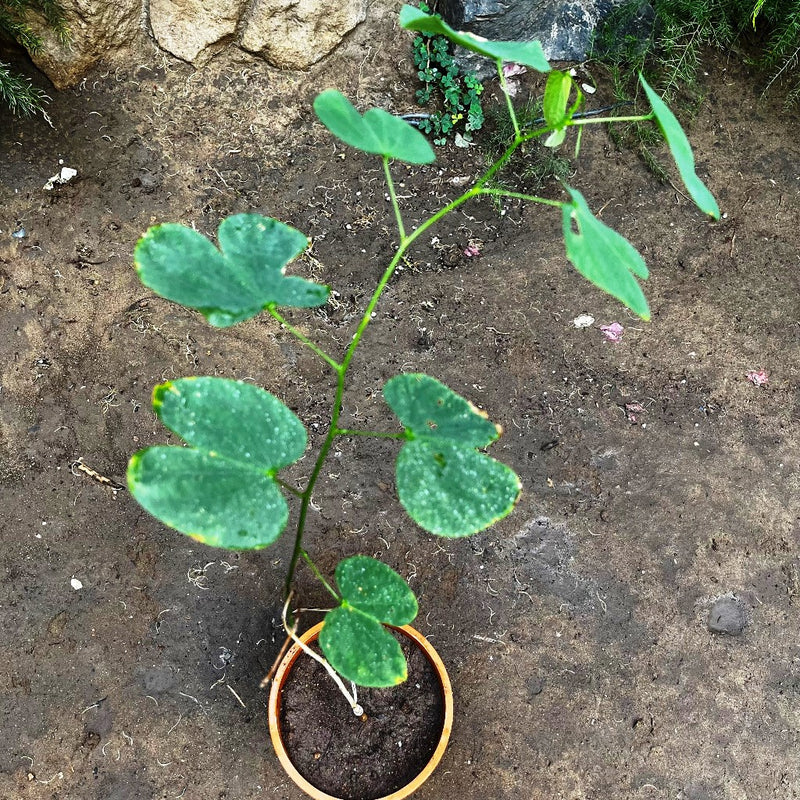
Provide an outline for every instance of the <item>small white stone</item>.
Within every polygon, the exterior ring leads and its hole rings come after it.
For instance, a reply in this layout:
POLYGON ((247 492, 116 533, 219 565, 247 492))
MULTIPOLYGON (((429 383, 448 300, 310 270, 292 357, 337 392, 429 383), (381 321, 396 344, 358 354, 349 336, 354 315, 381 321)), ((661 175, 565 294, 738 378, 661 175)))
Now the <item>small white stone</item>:
POLYGON ((70 581, 70 584, 73 589, 77 591, 83 588, 82 582, 73 576, 70 581))

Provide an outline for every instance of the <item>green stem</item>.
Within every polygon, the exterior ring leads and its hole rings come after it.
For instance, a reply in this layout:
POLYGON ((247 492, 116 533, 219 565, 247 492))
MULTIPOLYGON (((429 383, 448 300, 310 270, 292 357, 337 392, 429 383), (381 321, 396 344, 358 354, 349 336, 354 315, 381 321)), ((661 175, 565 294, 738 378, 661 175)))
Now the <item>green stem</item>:
POLYGON ((328 364, 333 370, 338 371, 341 365, 333 359, 300 331, 289 323, 273 306, 268 306, 267 310, 275 319, 299 340, 308 347, 328 364))
POLYGON ((552 131, 551 127, 546 127, 525 133, 520 133, 508 147, 498 160, 491 165, 487 171, 476 183, 474 188, 479 189, 487 184, 491 179, 508 161, 516 150, 520 145, 532 140, 552 131))
POLYGON ((502 59, 497 59, 496 64, 502 91, 505 97, 506 102, 510 118, 513 124, 515 132, 515 141, 519 141, 521 137, 521 132, 508 88, 506 78, 503 72, 503 63, 502 59))
POLYGON ((288 597, 292 589, 292 585, 298 561, 303 551, 302 541, 313 490, 321 472, 322 468, 336 436, 337 424, 340 414, 344 387, 345 369, 340 364, 337 369, 337 386, 331 418, 331 423, 327 434, 314 465, 311 475, 302 496, 296 531, 294 547, 285 583, 285 596, 288 597))
POLYGON ((566 124, 570 126, 576 126, 607 123, 628 122, 634 122, 645 121, 654 119, 654 112, 647 115, 624 116, 606 117, 598 117, 575 119, 568 120, 566 124))
POLYGON ((292 486, 286 482, 279 478, 275 477, 275 481, 281 486, 288 491, 298 497, 302 497, 303 493, 299 490, 292 486))
MULTIPOLYGON (((337 363, 313 345, 313 349, 333 368, 337 375, 337 384, 332 409, 329 429, 315 462, 305 490, 302 494, 294 547, 285 582, 285 597, 290 595, 298 561, 303 553, 302 541, 313 490, 319 477, 328 454, 337 435, 351 435, 357 432, 338 428, 338 421, 341 415, 346 375, 351 362, 362 337, 372 318, 376 306, 398 265, 414 242, 441 219, 474 197, 494 192, 483 188, 485 184, 510 157, 521 143, 546 133, 549 128, 527 134, 518 134, 503 154, 472 187, 421 223, 409 234, 405 233, 386 157, 383 161, 400 236, 400 242, 395 253, 380 279, 373 293, 350 343, 341 362, 337 363)), ((549 203, 545 199, 526 197, 524 199, 533 199, 537 202, 549 203)), ((313 344, 300 335, 301 341, 311 346, 313 344)), ((282 321, 278 314, 272 309, 273 316, 282 321)), ((562 205, 554 201, 548 201, 553 205, 562 205)))
POLYGON ((336 428, 336 435, 353 436, 360 436, 378 438, 405 439, 407 435, 403 432, 397 432, 393 433, 389 432, 382 432, 336 428))
POLYGON ((308 564, 314 574, 320 581, 332 596, 336 599, 337 603, 341 602, 341 598, 337 593, 330 585, 321 573, 308 554, 306 550, 301 549, 301 555, 308 564))
POLYGON ((563 202, 517 192, 509 191, 503 189, 485 188, 481 190, 481 194, 505 197, 523 200, 542 204, 554 207, 562 208, 564 204, 563 202))
POLYGON ((389 160, 387 156, 382 157, 384 172, 397 225, 401 240, 406 238, 406 235, 401 213, 397 199, 394 185, 389 166, 389 160))

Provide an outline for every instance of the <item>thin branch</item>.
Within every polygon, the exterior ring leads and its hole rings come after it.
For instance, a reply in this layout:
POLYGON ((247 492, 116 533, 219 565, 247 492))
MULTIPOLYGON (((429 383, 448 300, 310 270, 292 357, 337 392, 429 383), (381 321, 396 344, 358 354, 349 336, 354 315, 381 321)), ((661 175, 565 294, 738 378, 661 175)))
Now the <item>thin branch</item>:
POLYGON ((275 477, 274 480, 282 487, 297 497, 302 498, 304 493, 297 489, 286 482, 279 478, 275 477))
POLYGON ((338 603, 341 602, 341 599, 335 590, 330 585, 321 573, 314 563, 305 549, 301 549, 301 555, 308 564, 314 574, 338 603))
POLYGON ((521 137, 521 131, 513 105, 509 91, 507 82, 503 70, 503 61, 499 57, 496 61, 496 65, 500 81, 501 88, 505 98, 510 118, 512 122, 515 132, 515 141, 520 141, 521 137))
POLYGON ((560 208, 565 204, 563 202, 517 192, 510 191, 499 188, 481 188, 481 194, 497 196, 523 200, 560 208))
POLYGON ((405 228, 397 199, 394 183, 391 174, 389 166, 389 161, 387 156, 383 156, 382 161, 386 180, 395 217, 398 230, 401 240, 406 238, 405 228))
POLYGON ((406 435, 405 432, 383 432, 360 430, 336 428, 335 431, 336 435, 353 436, 360 436, 378 438, 405 439, 406 435))
POLYGON ((341 371, 341 365, 332 358, 307 337, 303 333, 293 326, 278 312, 274 306, 268 306, 267 310, 275 319, 300 341, 307 346, 317 355, 330 365, 333 370, 337 372, 341 371))
POLYGON ((569 120, 565 123, 569 126, 576 126, 607 123, 630 122, 639 122, 653 119, 655 115, 652 111, 650 114, 644 115, 605 117, 581 118, 569 120))

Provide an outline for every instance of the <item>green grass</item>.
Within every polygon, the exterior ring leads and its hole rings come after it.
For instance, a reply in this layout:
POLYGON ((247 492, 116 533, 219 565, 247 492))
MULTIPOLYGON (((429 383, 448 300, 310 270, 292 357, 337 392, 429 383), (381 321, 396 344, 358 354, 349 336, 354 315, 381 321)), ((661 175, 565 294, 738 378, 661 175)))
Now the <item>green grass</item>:
MULTIPOLYGON (((0 37, 15 41, 31 53, 39 52, 43 44, 42 40, 30 24, 31 16, 35 16, 41 19, 52 28, 61 42, 66 44, 69 40, 69 33, 65 21, 63 10, 56 0, 0 0, 0 37)), ((49 99, 43 90, 36 87, 27 79, 11 71, 10 65, 0 62, 0 105, 5 105, 13 115, 27 116, 37 113, 44 113, 44 105, 49 99)))
MULTIPOLYGON (((781 88, 787 108, 800 100, 800 79, 797 68, 800 51, 800 0, 651 0, 631 0, 613 10, 595 33, 591 58, 606 68, 617 100, 632 100, 637 111, 646 110, 638 79, 640 71, 665 100, 689 124, 700 108, 705 97, 699 77, 703 72, 703 57, 710 48, 725 52, 740 47, 751 64, 763 71, 763 94, 781 88), (649 16, 648 25, 640 23, 649 16)), ((668 178, 653 153, 662 141, 660 131, 651 122, 609 125, 610 136, 617 146, 635 149, 654 174, 663 182, 668 178)))
POLYGON ((765 70, 764 92, 782 86, 787 104, 800 100, 800 79, 797 68, 800 51, 800 0, 654 0, 650 3, 632 0, 612 11, 595 35, 592 58, 608 66, 618 97, 631 96, 637 73, 641 70, 668 103, 692 106, 702 100, 697 79, 702 70, 702 54, 708 47, 728 51, 733 47, 746 43, 753 64, 765 70), (654 22, 650 35, 643 39, 637 38, 632 30, 633 23, 647 7, 653 8, 654 22))

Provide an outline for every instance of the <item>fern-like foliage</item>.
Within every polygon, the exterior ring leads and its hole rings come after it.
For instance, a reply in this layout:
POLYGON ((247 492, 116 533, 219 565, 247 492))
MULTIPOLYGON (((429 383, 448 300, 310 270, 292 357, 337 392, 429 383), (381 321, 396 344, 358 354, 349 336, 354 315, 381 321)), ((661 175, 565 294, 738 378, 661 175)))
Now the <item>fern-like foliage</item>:
POLYGON ((800 53, 800 0, 653 0, 649 2, 631 0, 613 10, 596 34, 593 47, 593 56, 610 67, 618 92, 624 94, 623 87, 634 86, 636 73, 643 72, 673 104, 679 95, 692 97, 696 88, 696 78, 701 69, 701 56, 704 48, 711 47, 726 50, 755 29, 760 38, 760 52, 753 61, 770 75, 765 91, 780 83, 784 85, 788 104, 800 100, 800 78, 796 74, 800 53), (651 29, 644 38, 631 32, 646 11, 651 13, 651 29))
MULTIPOLYGON (((785 82, 788 87, 786 102, 790 105, 797 103, 800 98, 800 79, 796 75, 800 54, 800 0, 789 2, 773 2, 761 0, 758 10, 761 20, 765 21, 771 32, 762 57, 762 63, 772 74, 766 90, 779 82, 785 82)), ((758 21, 754 15, 754 24, 758 21)))
MULTIPOLYGON (((0 0, 0 38, 13 40, 31 53, 39 52, 43 44, 41 37, 37 34, 31 25, 31 17, 36 16, 44 20, 52 29, 63 44, 68 44, 69 34, 63 10, 57 0, 0 0)), ((0 62, 0 104, 8 107, 12 114, 26 116, 40 112, 44 114, 44 105, 49 98, 41 89, 33 86, 29 80, 11 71, 10 65, 0 62)))

